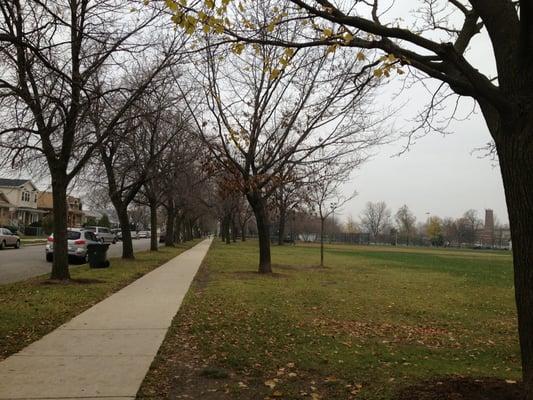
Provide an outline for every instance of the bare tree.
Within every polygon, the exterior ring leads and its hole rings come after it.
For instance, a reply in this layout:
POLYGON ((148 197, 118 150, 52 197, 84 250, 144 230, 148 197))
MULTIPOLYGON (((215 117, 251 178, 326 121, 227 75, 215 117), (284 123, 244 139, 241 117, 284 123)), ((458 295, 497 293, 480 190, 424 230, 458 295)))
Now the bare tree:
POLYGON ((391 213, 384 201, 377 202, 368 202, 365 208, 362 213, 361 218, 361 225, 367 229, 371 234, 374 240, 379 240, 379 237, 388 226, 390 226, 391 217, 391 213))
MULTIPOLYGON (((372 129, 372 115, 366 108, 370 93, 374 86, 369 68, 362 67, 355 57, 345 57, 343 52, 331 53, 309 49, 290 51, 267 45, 258 44, 253 48, 234 48, 232 52, 211 47, 206 52, 206 70, 201 70, 207 106, 212 118, 197 123, 218 167, 232 174, 237 187, 247 198, 254 212, 259 236, 259 273, 271 273, 270 242, 270 218, 267 201, 276 189, 276 178, 282 170, 289 172, 313 159, 323 161, 342 157, 365 149, 378 143, 382 137, 372 129), (276 65, 278 59, 284 60, 276 65)), ((249 17, 253 23, 269 18, 268 11, 261 2, 254 2, 249 17)), ((273 29, 272 34, 288 40, 301 28, 298 22, 285 29, 273 29)))
POLYGON ((275 183, 276 188, 273 193, 271 200, 275 215, 278 221, 278 245, 283 245, 284 243, 286 226, 287 220, 292 213, 299 208, 302 208, 306 200, 306 196, 304 182, 305 180, 297 170, 296 170, 287 175, 284 171, 280 171, 275 183))
POLYGON ((400 234, 404 235, 406 239, 406 244, 409 245, 410 243, 410 239, 413 233, 415 226, 416 218, 410 210, 407 205, 403 205, 403 206, 399 208, 395 216, 396 222, 399 228, 400 234))
POLYGON ((320 222, 320 266, 324 266, 324 244, 325 224, 326 220, 345 205, 349 201, 355 197, 355 192, 349 196, 345 196, 342 190, 342 186, 348 181, 350 172, 358 163, 335 163, 329 162, 324 164, 320 163, 316 164, 309 174, 311 181, 307 188, 307 200, 311 208, 311 212, 315 212, 319 218, 320 222))
POLYGON ((67 187, 88 161, 94 151, 113 130, 116 123, 159 71, 166 65, 167 57, 156 57, 159 61, 136 88, 124 90, 121 86, 110 85, 107 91, 101 92, 94 85, 96 76, 105 72, 108 82, 119 81, 112 78, 130 73, 130 67, 141 61, 143 54, 156 48, 162 36, 149 38, 145 33, 152 28, 163 14, 156 6, 146 7, 133 18, 124 18, 132 7, 127 0, 52 0, 38 1, 0 0, 0 7, 0 143, 7 151, 13 166, 37 160, 45 159, 52 179, 54 227, 54 256, 51 279, 69 279, 67 243, 67 187), (117 108, 98 138, 86 123, 96 100, 104 101, 110 97, 123 96, 122 107, 117 108))
POLYGON ((238 213, 237 217, 240 229, 241 237, 241 241, 246 241, 246 234, 248 222, 253 216, 253 211, 245 198, 241 198, 238 209, 237 213, 238 213))
MULTIPOLYGON (((107 185, 111 201, 116 210, 122 232, 122 258, 133 259, 134 255, 128 212, 128 208, 146 182, 158 173, 156 167, 163 152, 167 150, 171 143, 179 139, 181 133, 187 126, 187 115, 177 111, 180 96, 173 92, 173 81, 168 80, 171 75, 164 74, 154 81, 137 100, 125 115, 120 125, 116 126, 113 135, 109 136, 106 141, 99 146, 99 153, 107 178, 107 185)), ((107 122, 107 116, 113 113, 113 108, 120 107, 120 99, 116 99, 113 103, 103 105, 97 102, 97 110, 90 117, 98 136, 100 126, 105 126, 107 122)), ((140 78, 135 77, 129 84, 135 87, 137 79, 143 79, 142 75, 140 78)))

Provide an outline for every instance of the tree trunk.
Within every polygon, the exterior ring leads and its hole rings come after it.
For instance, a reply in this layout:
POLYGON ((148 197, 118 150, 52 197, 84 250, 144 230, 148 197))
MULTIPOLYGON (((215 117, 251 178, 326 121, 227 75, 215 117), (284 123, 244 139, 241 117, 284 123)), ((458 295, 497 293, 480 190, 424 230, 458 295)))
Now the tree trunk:
POLYGON ((251 193, 246 196, 253 210, 256 219, 257 225, 259 244, 259 260, 258 273, 272 273, 270 245, 270 237, 269 218, 265 199, 263 199, 260 193, 251 193))
POLYGON ((325 218, 321 218, 320 233, 320 266, 323 267, 324 265, 324 232, 325 218))
POLYGON ((283 245, 284 243, 285 229, 285 221, 286 213, 284 208, 280 207, 279 212, 279 216, 278 237, 278 245, 283 245))
POLYGON ((50 278, 56 280, 66 280, 70 279, 68 259, 67 226, 67 197, 66 193, 68 183, 65 174, 52 172, 53 206, 53 216, 54 220, 53 229, 54 236, 53 257, 53 264, 50 278))
POLYGON ((233 215, 232 220, 232 224, 231 222, 232 230, 232 239, 234 243, 237 241, 237 237, 238 233, 237 225, 235 221, 235 217, 233 215))
POLYGON ((183 230, 183 218, 181 215, 177 215, 176 219, 175 220, 175 233, 174 237, 176 243, 180 243, 182 238, 184 239, 183 230))
POLYGON ((127 207, 122 204, 114 204, 116 209, 119 222, 122 233, 122 259, 133 259, 135 258, 134 254, 129 217, 127 211, 127 207))
POLYGON ((150 249, 152 251, 158 251, 158 236, 157 231, 158 227, 157 212, 157 201, 153 198, 149 198, 150 210, 150 228, 151 232, 150 249))
POLYGON ((194 237, 193 232, 193 226, 194 224, 192 220, 190 219, 189 219, 187 224, 187 228, 188 240, 193 240, 194 237))
POLYGON ((175 247, 175 234, 174 230, 175 226, 176 211, 173 202, 169 203, 167 209, 167 214, 165 240, 165 247, 175 247))
POLYGON ((533 122, 511 121, 507 124, 508 132, 501 138, 496 143, 505 192, 511 231, 514 271, 515 295, 518 319, 518 327, 521 351, 524 386, 527 400, 533 400, 533 122))
POLYGON ((224 218, 224 239, 226 244, 230 244, 231 243, 230 230, 230 218, 229 214, 226 214, 224 218))
POLYGON ((241 225, 241 240, 242 242, 246 241, 246 233, 245 231, 246 227, 246 223, 242 224, 241 225))

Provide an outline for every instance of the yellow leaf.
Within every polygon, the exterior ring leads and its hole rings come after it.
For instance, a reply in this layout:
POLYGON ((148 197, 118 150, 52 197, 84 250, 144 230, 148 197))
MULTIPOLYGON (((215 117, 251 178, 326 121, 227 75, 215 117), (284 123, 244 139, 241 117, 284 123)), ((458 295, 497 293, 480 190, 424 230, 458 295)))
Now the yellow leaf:
POLYGON ((266 28, 268 32, 273 32, 275 28, 275 24, 273 20, 267 27, 268 28, 266 28))
POLYGON ((205 0, 205 3, 206 7, 207 7, 212 10, 213 9, 215 8, 215 1, 213 0, 205 0))
POLYGON ((336 50, 338 46, 336 44, 328 46, 327 50, 325 51, 328 53, 335 53, 336 50))
POLYGON ((222 34, 224 31, 224 26, 220 23, 216 23, 215 26, 215 32, 219 34, 222 34))
POLYGON ((356 57, 358 61, 364 61, 366 57, 365 57, 364 53, 360 52, 358 52, 356 57))
POLYGON ((174 12, 178 10, 178 6, 176 2, 172 0, 165 0, 165 3, 167 7, 168 8, 172 11, 174 12))
POLYGON ((346 32, 344 35, 344 43, 346 44, 350 44, 351 40, 352 42, 353 36, 350 32, 346 32))
POLYGON ((332 36, 333 34, 333 33, 332 29, 328 28, 325 28, 322 30, 323 36, 327 38, 332 36))
POLYGON ((278 69, 273 69, 270 74, 270 80, 274 80, 278 78, 279 76, 281 71, 278 69))
POLYGON ((150 2, 150 0, 144 0, 143 3, 145 6, 149 4, 150 2))
POLYGON ((206 21, 208 18, 207 14, 204 12, 203 11, 199 11, 198 14, 198 19, 201 21, 206 21))
POLYGON ((232 47, 232 51, 237 54, 240 55, 244 49, 245 48, 245 44, 243 43, 237 43, 232 47))
POLYGON ((378 68, 373 71, 374 76, 378 78, 382 76, 383 74, 383 70, 379 68, 378 68))
POLYGON ((267 386, 271 389, 272 389, 276 386, 276 382, 272 380, 268 380, 264 382, 265 386, 267 386))
POLYGON ((241 12, 244 12, 245 10, 244 6, 241 1, 240 3, 239 1, 238 8, 241 12))
POLYGON ((293 50, 295 49, 290 48, 286 48, 284 52, 285 55, 289 58, 293 56, 295 51, 293 50))

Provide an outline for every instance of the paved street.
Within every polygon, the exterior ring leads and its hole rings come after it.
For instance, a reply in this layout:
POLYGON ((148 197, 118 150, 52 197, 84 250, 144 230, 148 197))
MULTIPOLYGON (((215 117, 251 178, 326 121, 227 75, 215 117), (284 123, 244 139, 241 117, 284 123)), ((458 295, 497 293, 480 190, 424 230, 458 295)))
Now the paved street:
MULTIPOLYGON (((17 250, 9 248, 0 251, 0 284, 10 283, 26 279, 31 277, 48 273, 51 271, 51 263, 45 261, 45 245, 37 245, 33 246, 27 246, 17 250)), ((141 239, 133 241, 135 251, 140 251, 149 249, 150 243, 150 239, 141 239)), ((108 257, 120 257, 122 250, 122 241, 115 244, 111 244, 108 253, 108 257)), ((72 265, 73 268, 80 265, 72 265)))

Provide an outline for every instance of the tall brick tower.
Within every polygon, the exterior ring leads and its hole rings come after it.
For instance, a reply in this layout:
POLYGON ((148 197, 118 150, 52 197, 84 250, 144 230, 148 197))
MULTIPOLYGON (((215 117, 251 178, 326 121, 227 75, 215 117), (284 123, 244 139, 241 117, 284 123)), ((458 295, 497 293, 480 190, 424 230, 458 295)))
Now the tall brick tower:
POLYGON ((485 209, 485 219, 484 226, 481 237, 482 244, 486 246, 494 246, 495 238, 494 218, 494 214, 492 209, 485 209))

